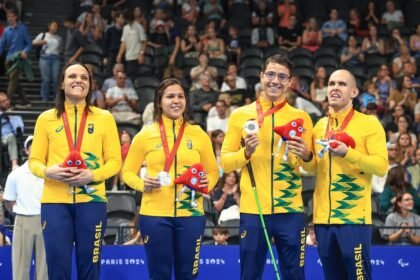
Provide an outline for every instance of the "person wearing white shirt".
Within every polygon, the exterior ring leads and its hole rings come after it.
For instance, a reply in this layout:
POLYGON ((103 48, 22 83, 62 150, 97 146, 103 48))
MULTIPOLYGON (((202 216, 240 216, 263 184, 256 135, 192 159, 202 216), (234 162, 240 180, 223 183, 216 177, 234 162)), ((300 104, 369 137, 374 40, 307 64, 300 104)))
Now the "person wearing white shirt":
POLYGON ((247 89, 247 85, 245 79, 237 75, 237 66, 233 63, 229 63, 227 67, 226 77, 227 76, 232 74, 235 80, 235 86, 233 89, 225 80, 222 84, 221 88, 221 92, 224 92, 239 89, 247 89))
POLYGON ((39 63, 39 67, 41 72, 42 81, 41 88, 41 96, 43 101, 47 101, 55 96, 55 92, 51 93, 50 91, 51 87, 54 91, 57 87, 58 77, 60 70, 60 53, 63 48, 63 42, 61 37, 57 35, 58 23, 55 21, 51 21, 48 25, 48 32, 43 32, 37 35, 37 37, 33 40, 32 44, 35 46, 42 46, 41 51, 39 63))
POLYGON ((215 130, 219 129, 223 131, 224 132, 226 132, 227 128, 228 117, 226 113, 226 112, 228 108, 226 102, 223 100, 218 100, 216 103, 215 107, 217 114, 216 116, 210 117, 207 118, 207 131, 209 135, 215 130))
MULTIPOLYGON (((16 213, 13 235, 12 252, 12 261, 13 279, 29 279, 32 259, 33 250, 35 253, 36 266, 35 275, 35 279, 40 280, 48 279, 45 249, 41 221, 41 206, 40 201, 43 190, 44 180, 32 174, 30 170, 27 161, 23 165, 11 172, 7 179, 5 189, 3 196, 5 203, 7 209, 16 213)), ((24 143, 25 150, 29 157, 33 136, 29 136, 24 143)))

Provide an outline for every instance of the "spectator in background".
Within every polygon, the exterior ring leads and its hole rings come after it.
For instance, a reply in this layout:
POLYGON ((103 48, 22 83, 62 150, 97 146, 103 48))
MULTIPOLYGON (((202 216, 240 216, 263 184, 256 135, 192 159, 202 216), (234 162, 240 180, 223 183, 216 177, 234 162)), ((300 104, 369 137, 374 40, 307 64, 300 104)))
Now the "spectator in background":
MULTIPOLYGON (((7 93, 10 100, 12 100, 13 95, 17 92, 20 96, 20 103, 14 101, 15 107, 26 108, 31 106, 26 96, 25 92, 21 86, 19 81, 22 67, 17 67, 19 63, 23 62, 27 63, 28 54, 32 47, 31 41, 29 35, 28 30, 25 24, 19 22, 18 12, 16 8, 7 9, 7 17, 8 25, 4 31, 3 35, 0 39, 0 55, 5 53, 5 65, 6 73, 8 76, 8 86, 7 93)), ((30 68, 30 64, 25 66, 30 68)))
POLYGON ((238 206, 240 205, 240 190, 239 185, 240 177, 238 171, 233 171, 228 173, 224 173, 220 180, 220 182, 217 188, 215 188, 214 193, 212 197, 213 203, 217 216, 219 217, 222 211, 231 207, 235 205, 238 206))
MULTIPOLYGON (((18 162, 18 156, 17 137, 22 135, 24 127, 22 117, 17 115, 15 116, 1 117, 2 124, 1 135, 1 140, 3 145, 7 145, 8 152, 11 166, 12 170, 13 170, 19 167, 18 162)), ((9 97, 6 93, 0 91, 0 113, 12 112, 12 109, 9 97)))
MULTIPOLYGON (((117 82, 117 77, 119 72, 121 72, 125 73, 125 69, 124 64, 120 63, 115 63, 112 68, 112 74, 114 75, 108 78, 103 82, 101 90, 104 96, 106 94, 107 90, 111 88, 116 86, 117 82)), ((130 78, 126 78, 125 83, 125 87, 132 88, 133 88, 133 84, 130 78)))
POLYGON ((92 93, 91 104, 99 108, 104 109, 105 109, 106 105, 104 96, 101 90, 99 89, 97 80, 94 78, 93 77, 92 84, 93 82, 92 89, 92 93))
POLYGON ((416 151, 415 149, 415 155, 413 164, 406 168, 409 176, 409 180, 411 184, 417 191, 418 192, 420 192, 420 147, 417 147, 416 151))
POLYGON ((223 40, 219 38, 216 37, 216 30, 213 28, 208 28, 207 33, 207 40, 204 45, 203 48, 206 53, 208 53, 209 58, 212 59, 220 59, 226 61, 227 59, 225 52, 225 44, 223 40))
POLYGON ((125 65, 127 76, 132 79, 135 77, 137 70, 139 64, 143 64, 147 38, 143 27, 139 23, 135 21, 132 11, 127 11, 124 16, 128 23, 124 26, 119 51, 116 60, 117 63, 121 63, 123 60, 123 53, 125 60, 125 65))
POLYGON ((351 35, 365 37, 368 35, 368 31, 366 26, 360 17, 360 15, 357 9, 356 8, 352 8, 349 12, 348 29, 348 34, 351 35))
POLYGON ((48 32, 44 32, 37 35, 37 37, 33 40, 32 44, 35 46, 40 46, 41 48, 39 63, 39 67, 41 72, 42 81, 41 88, 41 93, 42 101, 46 101, 54 99, 57 88, 58 77, 60 70, 60 54, 63 48, 63 42, 61 37, 57 35, 58 23, 55 21, 51 21, 48 25, 48 32), (53 93, 50 93, 50 89, 52 89, 53 93))
POLYGON ((396 10, 394 1, 390 0, 386 1, 386 12, 383 13, 381 19, 381 24, 386 25, 389 30, 391 30, 396 27, 402 27, 404 24, 404 18, 403 14, 400 10, 396 10))
POLYGON ((306 112, 310 115, 312 120, 317 119, 323 115, 323 112, 314 103, 310 101, 311 97, 308 91, 308 87, 303 84, 300 80, 298 76, 294 76, 293 79, 293 83, 291 87, 290 86, 290 91, 293 92, 293 95, 296 96, 294 103, 294 107, 298 109, 302 110, 306 112))
POLYGON ((338 10, 334 8, 330 10, 330 20, 324 22, 321 28, 322 33, 324 38, 329 37, 336 37, 340 38, 343 42, 346 42, 348 36, 347 31, 347 27, 346 23, 342 20, 338 18, 338 10))
POLYGON ((215 105, 218 98, 218 93, 211 88, 210 84, 210 80, 209 76, 205 74, 200 74, 200 86, 198 89, 191 91, 190 96, 190 110, 192 117, 193 121, 198 124, 204 128, 206 127, 206 121, 209 110, 215 105))
POLYGON ((246 82, 244 78, 238 75, 238 68, 236 64, 232 63, 228 63, 227 67, 226 76, 226 77, 230 74, 233 79, 234 80, 230 82, 235 82, 235 86, 233 88, 233 84, 225 81, 222 84, 221 88, 221 92, 229 91, 235 89, 242 89, 246 90, 247 86, 246 82))
POLYGON ((226 39, 225 38, 226 51, 228 62, 234 62, 238 65, 239 65, 241 56, 242 48, 242 47, 239 40, 239 35, 237 27, 233 26, 230 26, 228 31, 228 35, 226 39))
POLYGON ((134 21, 135 21, 142 26, 145 32, 148 33, 149 28, 149 24, 148 21, 141 8, 141 6, 135 6, 133 10, 134 21))
POLYGON ((140 116, 138 113, 138 96, 134 89, 130 87, 126 87, 126 74, 122 72, 118 72, 116 86, 108 89, 106 93, 106 103, 108 108, 114 116, 116 123, 130 122, 136 125, 140 125, 140 116))
POLYGON ((188 25, 186 32, 184 36, 181 41, 181 50, 185 58, 186 57, 198 58, 199 54, 201 53, 202 47, 201 43, 198 37, 197 32, 195 25, 190 24, 192 25, 188 25))
POLYGON ((302 47, 309 50, 309 51, 314 52, 319 49, 322 43, 322 33, 319 29, 318 23, 317 23, 316 19, 312 17, 312 18, 309 19, 307 24, 303 32, 302 37, 302 47))
POLYGON ((411 165, 414 160, 414 150, 412 142, 412 138, 410 134, 411 133, 400 133, 397 139, 398 156, 397 159, 400 164, 405 167, 407 167, 411 165))
POLYGON ((197 2, 197 0, 188 0, 183 2, 182 4, 181 13, 181 17, 189 24, 195 26, 196 23, 200 13, 200 8, 197 2))
POLYGON ((387 41, 386 50, 387 54, 388 54, 393 58, 399 55, 400 50, 400 46, 405 44, 408 48, 408 43, 405 38, 402 37, 399 29, 394 27, 391 31, 391 35, 389 39, 387 41))
POLYGON ((402 71, 404 76, 406 76, 410 77, 412 85, 412 87, 416 89, 417 91, 420 86, 420 79, 416 74, 416 67, 412 63, 407 61, 403 63, 403 69, 402 71))
POLYGON ((257 4, 254 7, 254 8, 252 12, 252 16, 251 20, 254 27, 259 27, 272 26, 273 22, 273 14, 271 9, 265 0, 256 0, 257 4))
POLYGON ((253 28, 251 36, 251 45, 258 48, 265 49, 274 45, 275 41, 274 40, 274 32, 272 28, 266 24, 266 19, 264 18, 260 18, 259 20, 259 24, 255 27, 253 28))
POLYGON ((416 89, 413 85, 410 76, 403 76, 398 79, 398 90, 393 91, 388 100, 388 104, 389 108, 393 108, 397 105, 402 105, 406 108, 408 113, 412 116, 417 100, 417 93, 416 89))
POLYGON ((158 22, 159 23, 161 21, 165 22, 167 20, 167 16, 168 17, 166 12, 160 8, 157 8, 154 13, 153 17, 150 21, 149 28, 149 34, 150 34, 154 33, 156 28, 158 22))
POLYGON ((120 240, 119 241, 116 237, 116 241, 122 242, 119 244, 126 245, 143 245, 143 240, 142 240, 140 231, 138 228, 138 219, 139 215, 135 215, 135 217, 130 222, 126 223, 122 223, 120 226, 121 231, 122 229, 122 239, 120 240))
POLYGON ((115 24, 107 29, 105 36, 104 47, 104 65, 106 65, 107 71, 108 74, 112 73, 112 69, 116 63, 116 57, 117 57, 121 41, 122 34, 123 32, 123 28, 125 24, 125 20, 124 16, 122 12, 117 12, 115 16, 115 24))
POLYGON ((397 118, 397 126, 398 128, 397 132, 390 134, 389 138, 391 142, 396 143, 398 138, 400 134, 406 133, 410 135, 411 141, 411 142, 413 149, 416 149, 417 145, 417 138, 415 134, 412 131, 411 121, 407 115, 402 115, 397 118))
MULTIPOLYGON (((372 177, 372 196, 377 202, 379 206, 380 201, 380 197, 384 189, 387 180, 388 174, 387 172, 384 176, 380 176, 374 175, 372 177)), ((392 168, 398 165, 397 159, 398 151, 397 144, 390 142, 387 143, 388 159, 388 173, 391 168, 392 168)))
POLYGON ((399 55, 395 57, 392 61, 392 70, 394 78, 402 77, 403 73, 403 64, 407 62, 413 63, 414 71, 416 71, 416 62, 415 58, 410 55, 409 49, 406 44, 401 44, 399 47, 399 55))
POLYGON ((319 105, 319 106, 325 113, 328 106, 327 97, 328 79, 325 68, 322 66, 320 66, 316 68, 314 80, 311 82, 310 87, 310 93, 312 102, 319 105))
POLYGON ((372 80, 375 84, 380 96, 382 104, 387 104, 388 100, 391 95, 396 89, 396 82, 391 78, 389 68, 386 64, 382 64, 379 68, 376 76, 373 77, 372 80))
POLYGON ((101 40, 103 36, 103 32, 105 27, 103 21, 96 25, 94 22, 94 18, 92 13, 91 12, 87 12, 86 16, 84 19, 83 23, 79 26, 79 30, 81 34, 89 44, 95 44, 99 45, 101 40))
POLYGON ((289 24, 290 15, 295 15, 296 17, 296 10, 297 12, 296 6, 293 2, 292 0, 285 0, 281 2, 280 1, 277 7, 278 22, 278 26, 281 28, 286 28, 289 24))
POLYGON ((278 35, 278 45, 282 48, 287 49, 285 50, 290 51, 300 46, 302 42, 302 37, 301 35, 302 33, 300 29, 297 25, 297 19, 296 15, 290 15, 289 18, 287 27, 283 27, 279 28, 278 35))
POLYGON ((410 43, 410 49, 412 53, 416 58, 420 56, 420 23, 416 25, 416 32, 410 36, 409 45, 410 43))
POLYGON ((359 66, 364 67, 363 63, 365 59, 364 55, 361 48, 357 45, 357 41, 355 36, 354 35, 350 35, 347 42, 347 46, 343 47, 340 57, 340 61, 344 68, 345 67, 355 67, 359 66))
POLYGON ((364 19, 367 25, 373 25, 377 26, 380 23, 379 16, 378 12, 376 8, 376 4, 375 0, 369 0, 368 6, 367 7, 367 11, 365 16, 364 19))
POLYGON ((380 208, 382 213, 389 214, 395 206, 396 199, 397 195, 400 195, 406 192, 411 193, 414 199, 415 204, 413 209, 414 213, 418 213, 420 209, 420 199, 418 195, 416 190, 407 181, 407 175, 405 170, 403 166, 397 165, 389 170, 387 178, 384 189, 381 195, 380 204, 380 208))
POLYGON ((64 51, 65 59, 65 63, 69 64, 75 62, 83 52, 84 48, 87 44, 87 42, 80 32, 77 26, 77 22, 75 18, 69 17, 64 20, 64 25, 67 29, 66 40, 64 51))
POLYGON ((308 225, 307 229, 306 244, 308 246, 317 246, 318 244, 315 233, 314 226, 312 222, 311 221, 308 225))
POLYGON ((200 76, 203 74, 208 76, 210 80, 210 85, 213 90, 216 91, 218 90, 218 86, 216 82, 217 77, 218 73, 217 72, 217 68, 208 65, 208 61, 209 59, 207 54, 203 52, 199 56, 199 65, 196 66, 191 69, 190 74, 192 82, 191 89, 191 91, 197 89, 199 89, 201 85, 200 82, 200 76))
POLYGON ((212 132, 216 130, 221 130, 226 133, 228 117, 227 111, 228 109, 226 102, 222 100, 217 100, 215 105, 216 115, 211 117, 209 115, 207 118, 207 132, 210 136, 212 132))
POLYGON ((211 245, 218 246, 229 245, 227 241, 229 238, 229 233, 228 229, 221 226, 217 226, 213 228, 213 240, 210 240, 203 243, 203 245, 211 245))
POLYGON ((397 245, 420 245, 420 229, 415 229, 410 227, 418 227, 420 224, 420 216, 414 213, 414 198, 412 193, 408 192, 404 192, 396 196, 395 202, 394 211, 387 216, 385 223, 385 227, 401 227, 399 228, 385 228, 383 231, 383 236, 388 240, 390 244, 397 245))
MULTIPOLYGON (((7 178, 5 190, 3 197, 5 201, 7 209, 11 212, 13 211, 16 215, 13 233, 12 258, 13 279, 29 279, 32 262, 32 254, 34 253, 36 262, 35 269, 36 279, 47 279, 47 269, 44 240, 42 231, 41 218, 41 198, 44 186, 44 180, 32 174, 29 168, 27 161, 22 166, 10 173, 7 178)), ((24 144, 26 154, 30 157, 33 136, 28 136, 24 144)))
POLYGON ((385 45, 384 41, 380 38, 379 39, 378 34, 377 27, 373 24, 369 26, 368 31, 368 36, 363 39, 361 48, 364 53, 367 54, 379 54, 381 55, 385 54, 385 45))
POLYGON ((366 112, 367 105, 373 103, 381 106, 379 93, 374 82, 369 80, 364 83, 363 92, 358 98, 360 102, 361 108, 360 106, 360 111, 364 113, 366 112))
MULTIPOLYGON (((122 163, 124 164, 126 158, 130 147, 131 145, 132 138, 130 134, 127 131, 123 130, 120 134, 121 153, 122 163)), ((114 176, 113 181, 113 185, 111 190, 114 191, 123 190, 124 186, 124 183, 123 183, 121 171, 116 175, 114 176)))
POLYGON ((217 23, 217 27, 218 25, 219 29, 223 29, 226 23, 226 21, 224 17, 224 11, 222 7, 218 2, 218 0, 206 0, 203 9, 203 15, 207 18, 207 22, 212 21, 218 22, 217 23))
POLYGON ((181 32, 179 28, 175 23, 172 17, 170 15, 165 22, 165 27, 167 31, 169 41, 169 45, 164 49, 164 53, 167 62, 167 66, 164 70, 163 77, 166 78, 175 77, 181 79, 183 74, 181 69, 182 65, 182 57, 180 49, 181 49, 181 32))
POLYGON ((221 176, 223 175, 223 171, 220 165, 220 163, 221 149, 225 134, 222 130, 213 130, 211 134, 211 139, 213 151, 217 161, 220 173, 220 177, 221 176))

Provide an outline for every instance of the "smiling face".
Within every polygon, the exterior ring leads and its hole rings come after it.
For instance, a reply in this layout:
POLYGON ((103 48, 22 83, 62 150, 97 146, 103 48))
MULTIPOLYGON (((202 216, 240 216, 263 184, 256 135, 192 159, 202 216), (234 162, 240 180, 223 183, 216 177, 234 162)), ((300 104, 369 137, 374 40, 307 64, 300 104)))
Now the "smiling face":
POLYGON ((85 100, 89 92, 90 88, 90 81, 89 74, 86 68, 78 64, 69 66, 64 73, 64 78, 63 78, 61 87, 64 92, 66 101, 73 104, 77 104, 85 100))
POLYGON ((404 211, 411 212, 413 209, 414 205, 414 201, 413 196, 409 193, 404 193, 404 194, 401 199, 401 201, 397 202, 400 208, 404 211))
POLYGON ((328 101, 331 108, 336 112, 346 111, 345 110, 352 106, 352 99, 358 96, 358 91, 354 77, 346 70, 337 70, 331 74, 328 84, 328 101))
POLYGON ((272 102, 281 101, 285 98, 286 93, 291 85, 290 73, 288 68, 281 64, 269 62, 265 68, 264 72, 261 72, 260 75, 261 85, 264 92, 264 99, 268 100, 272 102), (279 76, 283 78, 279 79, 279 76))
POLYGON ((160 106, 162 110, 162 114, 166 117, 175 120, 183 116, 186 104, 186 99, 184 91, 180 85, 175 84, 167 87, 164 91, 162 97, 160 106))

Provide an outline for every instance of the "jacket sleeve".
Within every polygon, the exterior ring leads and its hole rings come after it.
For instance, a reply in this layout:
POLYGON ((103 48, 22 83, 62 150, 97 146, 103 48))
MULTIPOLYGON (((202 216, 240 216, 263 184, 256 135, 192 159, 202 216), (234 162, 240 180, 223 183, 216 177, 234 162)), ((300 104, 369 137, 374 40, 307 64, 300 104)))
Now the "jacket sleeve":
POLYGON ((121 168, 122 162, 121 155, 121 151, 118 130, 114 119, 110 113, 107 113, 104 121, 103 125, 107 126, 106 134, 104 135, 103 142, 103 149, 104 165, 97 169, 92 171, 93 175, 93 180, 97 182, 99 181, 103 181, 112 176, 118 173, 121 168))
POLYGON ((308 125, 304 126, 305 130, 302 136, 303 141, 304 141, 309 151, 312 152, 312 157, 310 161, 306 162, 299 158, 299 162, 303 169, 308 172, 315 171, 316 167, 316 159, 313 141, 313 124, 311 119, 309 115, 305 113, 304 123, 308 125))
POLYGON ((228 123, 228 128, 226 132, 221 151, 221 165, 224 171, 228 173, 241 168, 246 165, 250 161, 245 158, 244 149, 241 145, 242 132, 242 128, 239 123, 239 121, 236 116, 239 116, 233 112, 230 117, 228 123))
POLYGON ((31 172, 35 175, 42 178, 46 179, 45 172, 48 154, 49 139, 48 138, 46 127, 45 119, 42 113, 38 118, 35 126, 33 142, 31 148, 31 153, 28 161, 31 172))
POLYGON ((344 158, 350 162, 357 165, 361 171, 379 176, 383 176, 387 173, 388 169, 388 156, 386 145, 386 139, 385 132, 381 124, 377 119, 372 117, 369 122, 360 125, 370 129, 366 133, 365 141, 365 145, 367 150, 367 154, 362 153, 354 149, 350 148, 344 158))
POLYGON ((209 181, 208 189, 210 190, 214 188, 214 187, 217 183, 219 178, 219 170, 215 156, 213 150, 208 147, 212 147, 212 144, 208 135, 203 131, 201 136, 202 150, 200 153, 201 163, 203 164, 204 168, 204 169, 207 173, 207 177, 209 181))
POLYGON ((126 158, 124 165, 122 169, 122 176, 123 180, 127 185, 136 190, 143 192, 144 190, 144 182, 139 176, 139 171, 142 164, 145 158, 145 144, 143 143, 146 139, 144 131, 140 131, 134 138, 126 158))

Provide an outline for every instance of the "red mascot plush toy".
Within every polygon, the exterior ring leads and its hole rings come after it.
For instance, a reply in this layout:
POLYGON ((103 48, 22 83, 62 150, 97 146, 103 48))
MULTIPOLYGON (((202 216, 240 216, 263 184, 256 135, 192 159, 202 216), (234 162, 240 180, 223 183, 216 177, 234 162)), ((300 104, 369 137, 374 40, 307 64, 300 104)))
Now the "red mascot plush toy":
MULTIPOLYGON (((286 124, 281 126, 275 126, 274 130, 280 137, 277 148, 276 155, 278 155, 281 146, 283 141, 288 141, 293 140, 292 137, 301 137, 304 130, 303 127, 303 119, 299 118, 294 120, 293 120, 286 124)), ((287 161, 288 157, 288 148, 286 145, 286 150, 284 155, 283 158, 284 161, 287 161)))
POLYGON ((198 164, 194 164, 183 173, 182 175, 175 179, 174 184, 180 184, 184 185, 180 191, 177 196, 176 201, 179 201, 179 196, 183 193, 188 189, 192 190, 191 191, 191 204, 190 202, 191 207, 195 208, 198 206, 195 202, 195 193, 196 191, 207 194, 208 192, 208 187, 202 188, 199 187, 201 179, 203 178, 205 173, 203 165, 200 163, 196 163, 198 164))

